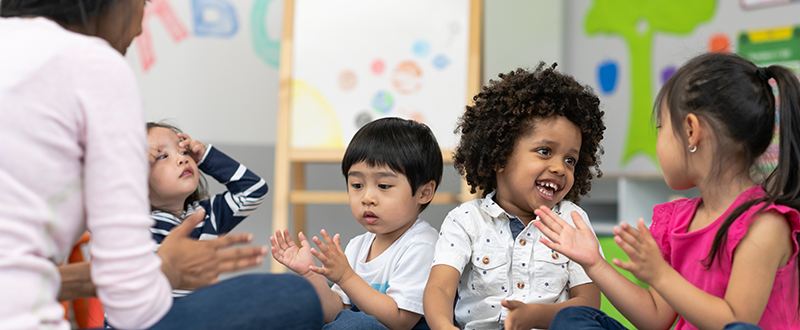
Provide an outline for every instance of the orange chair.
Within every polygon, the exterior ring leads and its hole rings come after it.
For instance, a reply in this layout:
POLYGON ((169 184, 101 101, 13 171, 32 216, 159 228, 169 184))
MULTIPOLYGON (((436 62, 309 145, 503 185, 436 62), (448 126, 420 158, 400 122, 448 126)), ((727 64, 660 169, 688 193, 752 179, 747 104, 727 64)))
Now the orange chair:
MULTIPOLYGON (((80 298, 67 302, 61 302, 65 310, 65 319, 69 319, 69 308, 71 304, 75 320, 79 328, 103 328, 104 312, 100 300, 96 298, 80 298)), ((84 248, 88 251, 88 243, 90 239, 90 235, 87 231, 75 245, 66 263, 76 263, 86 261, 89 255, 85 256, 83 252, 84 248)))

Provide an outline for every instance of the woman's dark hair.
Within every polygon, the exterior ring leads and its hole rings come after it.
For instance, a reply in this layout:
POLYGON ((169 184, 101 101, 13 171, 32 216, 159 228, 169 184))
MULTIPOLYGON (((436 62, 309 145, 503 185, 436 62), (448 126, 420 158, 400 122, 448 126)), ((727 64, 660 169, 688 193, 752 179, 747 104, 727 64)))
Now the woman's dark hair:
POLYGON ((0 3, 0 17, 39 16, 50 18, 62 25, 67 25, 82 24, 88 33, 88 24, 89 20, 93 19, 100 15, 105 13, 116 6, 119 0, 2 0, 0 3))
MULTIPOLYGON (((349 170, 353 165, 363 161, 370 167, 381 166, 386 166, 398 173, 406 176, 411 187, 411 192, 413 196, 419 187, 431 181, 435 181, 435 190, 439 187, 443 171, 443 160, 441 150, 433 133, 427 125, 410 120, 393 117, 374 120, 361 127, 351 140, 345 152, 342 162, 342 173, 347 181, 349 170)), ((421 206, 419 212, 423 211, 430 202, 421 206)))
MULTIPOLYGON (((743 212, 760 203, 764 203, 759 211, 774 203, 800 210, 800 124, 800 83, 795 75, 787 69, 777 65, 761 68, 735 54, 708 53, 692 59, 679 69, 664 85, 658 95, 655 103, 654 114, 659 117, 661 110, 670 112, 672 127, 682 127, 683 121, 688 114, 694 114, 712 128, 713 138, 717 141, 708 147, 714 148, 715 157, 713 162, 717 175, 727 170, 735 170, 748 173, 758 157, 766 151, 772 140, 776 118, 776 101, 768 79, 774 79, 778 86, 779 106, 777 113, 779 125, 779 153, 777 166, 761 184, 767 196, 745 202, 728 215, 716 233, 711 249, 705 261, 706 267, 710 267, 714 260, 723 249, 730 226, 743 212)), ((676 129, 675 136, 686 145, 687 138, 676 129)), ((800 253, 797 261, 800 268, 800 253)))
POLYGON ((535 120, 556 116, 563 116, 578 127, 581 133, 581 147, 574 173, 574 185, 564 198, 578 204, 581 196, 589 192, 593 177, 601 177, 599 154, 603 153, 600 143, 605 127, 602 117, 604 112, 599 109, 600 101, 590 87, 582 85, 571 76, 555 71, 556 63, 548 67, 541 61, 534 71, 522 69, 499 75, 500 80, 492 80, 473 98, 475 105, 467 106, 455 132, 462 134, 454 156, 455 167, 466 178, 473 194, 480 188, 484 197, 497 188, 495 168, 504 167, 519 137, 534 128, 535 120))
MULTIPOLYGON (((190 195, 184 200, 183 207, 184 210, 190 205, 195 202, 203 200, 208 198, 207 182, 205 176, 201 175, 199 177, 197 189, 190 195)), ((148 122, 146 125, 147 133, 153 128, 165 128, 171 130, 177 134, 182 132, 178 127, 168 124, 161 122, 148 122)))

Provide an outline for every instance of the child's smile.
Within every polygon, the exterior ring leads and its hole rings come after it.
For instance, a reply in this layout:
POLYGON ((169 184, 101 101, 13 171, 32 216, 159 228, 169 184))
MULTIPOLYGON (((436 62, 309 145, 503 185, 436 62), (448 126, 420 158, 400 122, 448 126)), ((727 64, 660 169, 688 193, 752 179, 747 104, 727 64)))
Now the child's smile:
POLYGON ((542 204, 550 208, 563 199, 572 187, 574 180, 574 171, 578 160, 581 144, 581 133, 576 125, 563 116, 551 116, 553 117, 535 119, 533 125, 518 140, 504 167, 497 169, 497 193, 494 200, 506 211, 521 218, 525 224, 536 217, 532 212, 542 204))

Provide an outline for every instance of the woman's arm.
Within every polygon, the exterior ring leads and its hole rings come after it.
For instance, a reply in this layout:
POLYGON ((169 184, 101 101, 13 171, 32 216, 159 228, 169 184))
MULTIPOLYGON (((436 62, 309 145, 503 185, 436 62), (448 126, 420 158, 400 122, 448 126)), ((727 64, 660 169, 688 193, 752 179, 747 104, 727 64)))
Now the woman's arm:
POLYGON ((454 316, 454 309, 453 307, 457 290, 458 282, 460 275, 458 270, 448 265, 436 265, 432 267, 428 281, 424 293, 424 297, 423 304, 426 317, 426 321, 431 329, 435 330, 446 329, 459 329, 453 324, 454 316))

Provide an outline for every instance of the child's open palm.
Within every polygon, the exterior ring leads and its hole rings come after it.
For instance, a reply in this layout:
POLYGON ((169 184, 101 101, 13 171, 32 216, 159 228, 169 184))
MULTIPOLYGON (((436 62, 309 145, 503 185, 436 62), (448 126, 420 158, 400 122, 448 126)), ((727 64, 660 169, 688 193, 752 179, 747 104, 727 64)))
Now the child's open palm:
POLYGON ((325 276, 328 280, 341 285, 340 282, 353 276, 355 273, 348 262, 347 258, 342 249, 338 233, 332 238, 324 229, 320 232, 325 242, 314 236, 313 240, 319 249, 311 249, 311 253, 323 264, 323 267, 312 267, 312 271, 325 276))
POLYGON ((178 133, 177 136, 182 139, 179 144, 179 148, 185 148, 189 153, 196 163, 200 163, 201 160, 206 151, 206 147, 201 141, 191 139, 189 135, 185 133, 178 133))
POLYGON ((287 267, 299 275, 304 275, 310 271, 311 267, 315 265, 315 259, 311 252, 310 245, 302 232, 298 234, 301 246, 299 248, 293 240, 288 230, 285 229, 283 233, 279 230, 275 232, 275 236, 270 237, 271 245, 271 251, 274 259, 287 267))
POLYGON ((645 225, 644 220, 640 218, 637 224, 638 230, 627 223, 623 223, 613 229, 615 234, 614 240, 628 256, 630 261, 626 262, 616 259, 613 260, 614 265, 630 272, 638 279, 648 284, 652 284, 658 275, 665 274, 664 267, 671 267, 663 258, 656 242, 645 225))
POLYGON ((573 227, 565 221, 558 215, 546 206, 543 206, 533 212, 539 217, 540 221, 534 221, 534 224, 549 240, 540 237, 540 241, 548 247, 564 255, 580 264, 587 270, 603 259, 599 251, 599 243, 591 229, 585 223, 576 211, 571 212, 571 216, 576 227, 573 227))

